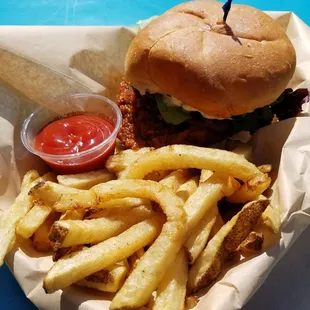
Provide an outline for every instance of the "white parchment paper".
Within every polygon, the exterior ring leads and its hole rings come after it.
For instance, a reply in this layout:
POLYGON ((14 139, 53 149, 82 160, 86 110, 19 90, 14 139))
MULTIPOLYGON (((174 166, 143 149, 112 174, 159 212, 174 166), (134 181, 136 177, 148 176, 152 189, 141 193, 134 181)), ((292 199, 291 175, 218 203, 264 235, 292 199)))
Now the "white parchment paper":
MULTIPOLYGON (((26 152, 20 141, 20 130, 22 121, 39 105, 48 105, 50 101, 64 94, 80 92, 91 92, 103 94, 114 99, 122 76, 124 59, 128 47, 134 36, 134 32, 124 27, 0 27, 0 211, 10 207, 19 190, 21 178, 26 171, 35 168, 42 172, 47 168, 39 159, 26 152)), ((259 163, 271 163, 278 171, 277 181, 273 187, 272 202, 280 208, 283 223, 280 236, 264 253, 251 259, 243 261, 224 272, 217 283, 209 290, 201 293, 201 298, 196 309, 229 310, 241 308, 255 292, 273 268, 310 222, 310 128, 309 105, 301 117, 281 122, 262 129, 256 134, 253 140, 255 160, 259 163)), ((111 295, 73 286, 47 296, 42 289, 42 281, 47 271, 53 263, 50 256, 43 257, 32 248, 30 243, 21 240, 7 257, 7 263, 27 296, 38 308, 50 310, 66 309, 108 309, 111 295)), ((289 86, 310 88, 310 29, 295 14, 280 12, 269 12, 286 30, 295 47, 297 54, 297 65, 296 72, 289 86)))

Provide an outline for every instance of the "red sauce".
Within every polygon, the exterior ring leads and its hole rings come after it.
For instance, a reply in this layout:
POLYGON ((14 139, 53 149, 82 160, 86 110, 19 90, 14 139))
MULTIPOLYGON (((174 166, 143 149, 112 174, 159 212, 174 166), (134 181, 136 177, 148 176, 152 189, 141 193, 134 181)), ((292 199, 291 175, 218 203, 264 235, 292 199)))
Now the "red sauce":
MULTIPOLYGON (((106 120, 98 116, 83 114, 81 115, 76 115, 57 120, 44 127, 40 133, 35 137, 34 144, 35 149, 43 153, 53 155, 60 155, 77 154, 89 150, 103 142, 110 136, 114 129, 114 126, 106 120)), ((55 162, 47 161, 50 166, 59 172, 64 173, 76 173, 88 171, 101 168, 104 164, 106 158, 113 152, 115 145, 115 141, 113 141, 111 145, 97 152, 67 160, 55 162)))

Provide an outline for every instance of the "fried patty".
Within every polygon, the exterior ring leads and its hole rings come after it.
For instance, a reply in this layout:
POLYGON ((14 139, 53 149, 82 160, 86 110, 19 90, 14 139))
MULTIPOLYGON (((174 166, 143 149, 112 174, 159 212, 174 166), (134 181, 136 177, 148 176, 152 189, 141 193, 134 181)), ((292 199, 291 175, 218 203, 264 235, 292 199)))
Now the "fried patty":
POLYGON ((124 80, 121 84, 117 100, 117 103, 122 113, 123 117, 122 126, 119 132, 118 137, 121 142, 123 148, 138 149, 147 146, 158 148, 163 146, 175 144, 185 144, 199 146, 207 146, 221 141, 232 134, 233 128, 231 120, 211 120, 203 117, 197 112, 191 113, 191 118, 179 125, 175 125, 167 124, 163 119, 158 109, 156 102, 152 96, 146 95, 140 95, 138 91, 133 88, 130 83, 124 80))

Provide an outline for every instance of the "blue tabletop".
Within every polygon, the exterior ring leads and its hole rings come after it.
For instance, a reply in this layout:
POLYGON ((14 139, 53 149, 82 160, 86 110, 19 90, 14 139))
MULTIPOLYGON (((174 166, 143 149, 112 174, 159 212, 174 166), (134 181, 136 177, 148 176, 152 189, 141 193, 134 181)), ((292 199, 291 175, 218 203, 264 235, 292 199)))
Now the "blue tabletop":
MULTIPOLYGON (((24 0, 0 0, 0 24, 5 25, 132 25, 138 20, 147 18, 151 16, 160 14, 169 8, 181 2, 177 0, 156 0, 150 1, 140 0, 24 0)), ((310 254, 308 247, 304 247, 310 235, 310 229, 308 229, 293 247, 285 258, 277 265, 270 278, 249 303, 245 308, 249 310, 264 308, 266 310, 279 309, 279 302, 282 310, 298 309, 307 310, 310 301, 307 293, 310 287, 310 267, 307 258, 310 254), (296 274, 293 269, 296 265, 304 267, 303 274, 296 274), (303 277, 303 284, 292 292, 290 284, 299 283, 303 277)), ((0 268, 0 309, 9 310, 32 310, 37 309, 25 297, 22 291, 6 266, 0 268)), ((308 6, 308 0, 235 0, 234 3, 242 3, 254 6, 262 10, 293 11, 308 24, 310 24, 310 16, 308 6)))
MULTIPOLYGON (((151 15, 157 15, 163 12, 169 8, 181 2, 180 0, 153 0, 151 1, 141 0, 48 0, 0 0, 0 24, 18 25, 118 25, 129 25, 134 24, 137 20, 147 18, 151 15)), ((242 3, 254 6, 262 10, 293 11, 310 25, 310 17, 307 0, 234 0, 235 3, 242 3)))

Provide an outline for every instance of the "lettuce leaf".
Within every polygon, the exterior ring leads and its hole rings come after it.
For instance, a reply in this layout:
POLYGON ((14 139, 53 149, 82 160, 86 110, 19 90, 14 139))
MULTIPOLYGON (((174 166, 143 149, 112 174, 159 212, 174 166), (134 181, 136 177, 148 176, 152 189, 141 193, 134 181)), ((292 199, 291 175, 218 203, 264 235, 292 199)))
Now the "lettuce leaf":
POLYGON ((252 134, 257 130, 262 127, 266 126, 272 123, 273 118, 273 114, 269 106, 266 107, 257 109, 252 112, 243 115, 237 116, 232 117, 233 125, 233 131, 237 133, 237 132, 244 131, 248 131, 252 134))
MULTIPOLYGON (((296 117, 302 110, 302 106, 304 103, 309 101, 309 90, 302 88, 294 91, 291 89, 286 89, 277 100, 270 105, 255 110, 249 113, 232 117, 233 131, 235 133, 242 131, 248 131, 252 134, 260 128, 270 125, 273 121, 274 117, 281 121, 292 117, 296 117)), ((177 106, 169 106, 164 100, 163 96, 159 94, 152 95, 148 94, 156 101, 158 109, 162 117, 167 124, 178 125, 192 118, 191 113, 177 106)))
POLYGON ((309 93, 307 89, 303 88, 294 91, 291 89, 286 89, 271 105, 256 109, 252 112, 243 115, 237 116, 232 117, 233 123, 233 127, 235 132, 248 131, 252 134, 260 128, 271 124, 275 115, 279 121, 294 117, 296 117, 302 110, 302 105, 309 101, 309 93))
POLYGON ((174 125, 178 125, 182 123, 191 118, 190 112, 188 112, 184 110, 180 107, 175 106, 168 106, 164 101, 162 96, 156 93, 155 97, 156 103, 161 115, 166 123, 174 125))

